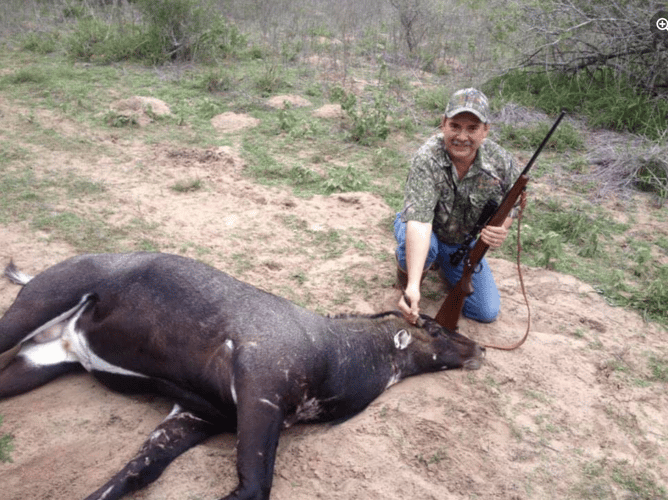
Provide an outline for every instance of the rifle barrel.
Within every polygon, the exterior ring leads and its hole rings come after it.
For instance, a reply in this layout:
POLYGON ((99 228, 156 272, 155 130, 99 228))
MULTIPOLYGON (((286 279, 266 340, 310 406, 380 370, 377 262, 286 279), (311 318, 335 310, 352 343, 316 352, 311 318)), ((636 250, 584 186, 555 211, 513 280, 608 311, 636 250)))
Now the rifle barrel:
POLYGON ((530 160, 520 175, 526 175, 541 152, 544 147, 547 143, 553 133, 567 112, 563 111, 561 113, 547 134, 538 148, 535 152, 530 160))

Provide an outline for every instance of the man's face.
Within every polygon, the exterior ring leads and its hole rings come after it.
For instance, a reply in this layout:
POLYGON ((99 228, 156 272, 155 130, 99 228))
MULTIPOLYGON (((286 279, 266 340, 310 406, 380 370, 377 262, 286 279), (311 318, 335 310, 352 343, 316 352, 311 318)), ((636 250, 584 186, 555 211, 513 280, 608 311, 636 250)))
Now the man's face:
POLYGON ((456 162, 465 162, 471 164, 475 158, 478 149, 488 135, 489 129, 489 124, 481 122, 477 116, 471 113, 466 112, 455 115, 453 118, 444 118, 441 127, 443 134, 446 149, 452 160, 456 162))

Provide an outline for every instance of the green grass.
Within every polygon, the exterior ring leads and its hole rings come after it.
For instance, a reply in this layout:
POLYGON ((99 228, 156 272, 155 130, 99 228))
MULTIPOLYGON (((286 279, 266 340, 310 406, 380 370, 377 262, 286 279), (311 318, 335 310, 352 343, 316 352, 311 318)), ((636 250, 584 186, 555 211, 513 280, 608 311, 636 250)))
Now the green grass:
POLYGON ((651 380, 659 382, 668 383, 668 358, 651 355, 648 362, 651 372, 651 380))
MULTIPOLYGON (((528 127, 516 126, 506 124, 502 124, 499 131, 500 141, 505 147, 514 149, 525 150, 536 150, 547 134, 551 125, 547 123, 541 123, 536 125, 528 127)), ((569 151, 580 151, 584 150, 584 141, 581 133, 574 127, 567 123, 562 122, 546 145, 544 151, 553 151, 559 153, 563 153, 569 151)))
POLYGON ((615 461, 602 459, 585 463, 579 481, 574 481, 571 490, 572 498, 611 500, 619 498, 619 489, 624 493, 623 498, 638 500, 664 500, 668 498, 668 494, 665 488, 656 482, 648 473, 625 461, 615 461))
POLYGON ((572 113, 580 113, 587 117, 589 125, 593 128, 602 127, 633 132, 654 139, 661 138, 668 127, 668 100, 641 93, 627 82, 615 76, 612 71, 598 70, 591 74, 584 72, 575 75, 515 70, 489 80, 485 86, 485 91, 492 97, 498 97, 498 102, 511 101, 541 109, 551 114, 556 114, 562 110, 572 113))
MULTIPOLYGON (((0 462, 12 462, 11 453, 14 449, 13 441, 13 437, 9 434, 0 434, 0 462)), ((0 414, 0 427, 3 421, 3 416, 0 414)))
POLYGON ((612 468, 611 479, 618 485, 631 494, 631 497, 638 500, 663 500, 668 499, 668 491, 662 486, 658 485, 650 475, 644 471, 640 471, 627 462, 620 462, 612 468))

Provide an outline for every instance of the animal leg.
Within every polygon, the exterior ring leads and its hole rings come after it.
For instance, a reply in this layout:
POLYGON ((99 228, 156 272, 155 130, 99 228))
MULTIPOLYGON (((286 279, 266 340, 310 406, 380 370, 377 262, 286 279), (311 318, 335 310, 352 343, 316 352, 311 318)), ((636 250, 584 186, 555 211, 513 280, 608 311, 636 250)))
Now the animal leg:
POLYGON ((115 500, 130 492, 137 490, 156 480, 174 459, 206 438, 218 433, 218 428, 210 422, 203 420, 175 405, 169 416, 153 431, 136 456, 119 472, 112 477, 107 483, 84 500, 115 500))
POLYGON ((7 361, 6 365, 0 369, 0 399, 21 394, 41 386, 63 374, 84 369, 79 363, 70 359, 67 353, 62 348, 59 341, 55 341, 45 344, 34 344, 22 347, 18 354, 12 359, 7 361))
POLYGON ((239 484, 233 492, 221 500, 268 500, 272 483, 274 467, 279 435, 283 420, 283 412, 279 407, 261 399, 256 399, 250 404, 239 401, 238 411, 237 440, 237 469, 239 480, 239 484))
POLYGON ((62 374, 79 369, 80 365, 77 359, 61 339, 63 329, 74 323, 91 301, 91 296, 87 294, 80 299, 77 305, 59 314, 53 313, 48 321, 43 321, 37 325, 30 323, 33 319, 30 315, 31 308, 14 304, 0 321, 0 399, 23 393, 45 384, 62 374))

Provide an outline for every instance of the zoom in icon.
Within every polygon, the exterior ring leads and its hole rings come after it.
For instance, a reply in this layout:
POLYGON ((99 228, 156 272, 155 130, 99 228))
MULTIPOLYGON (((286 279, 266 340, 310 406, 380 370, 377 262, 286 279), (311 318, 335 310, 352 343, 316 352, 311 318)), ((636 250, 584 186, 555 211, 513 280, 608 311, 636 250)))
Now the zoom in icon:
POLYGON ((668 11, 659 11, 651 18, 650 23, 650 29, 655 36, 659 36, 667 40, 668 40, 668 11))

